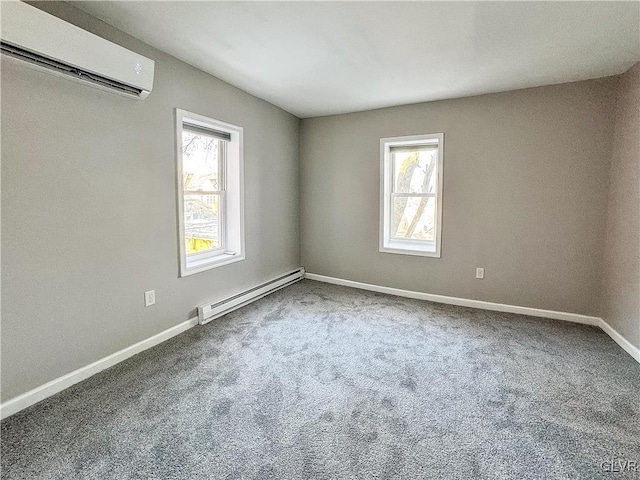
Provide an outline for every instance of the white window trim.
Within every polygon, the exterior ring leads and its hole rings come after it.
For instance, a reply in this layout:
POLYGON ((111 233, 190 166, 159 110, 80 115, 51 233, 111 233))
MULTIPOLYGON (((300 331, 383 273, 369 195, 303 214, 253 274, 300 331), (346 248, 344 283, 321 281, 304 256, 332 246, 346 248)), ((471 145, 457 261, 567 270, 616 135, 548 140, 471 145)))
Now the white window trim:
POLYGON ((380 219, 379 252, 441 258, 442 212, 443 176, 443 154, 444 134, 440 133, 430 134, 383 138, 380 139, 380 219), (436 211, 436 240, 430 242, 390 238, 390 225, 393 178, 390 151, 391 147, 400 145, 404 146, 429 144, 437 142, 438 148, 436 211))
POLYGON ((175 112, 176 128, 175 132, 176 140, 176 171, 178 223, 179 266, 179 277, 183 277, 237 262, 245 259, 244 208, 244 174, 243 151, 243 128, 235 125, 223 122, 201 115, 176 108, 175 112), (226 153, 226 161, 224 166, 225 182, 225 195, 221 196, 221 201, 225 202, 225 225, 220 226, 226 248, 220 248, 213 251, 205 252, 187 257, 184 236, 184 199, 183 176, 182 133, 183 124, 186 119, 190 123, 215 130, 229 133, 231 137, 226 153), (236 185, 239 198, 235 203, 228 200, 229 185, 236 185), (236 247, 231 251, 228 243, 231 230, 236 231, 236 247), (229 222, 236 223, 229 226, 229 222))

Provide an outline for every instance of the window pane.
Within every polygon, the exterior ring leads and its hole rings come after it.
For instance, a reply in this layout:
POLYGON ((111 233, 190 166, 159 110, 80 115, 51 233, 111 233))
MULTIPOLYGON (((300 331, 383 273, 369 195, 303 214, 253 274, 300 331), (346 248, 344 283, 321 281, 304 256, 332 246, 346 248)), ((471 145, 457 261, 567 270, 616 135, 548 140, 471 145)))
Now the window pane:
POLYGON ((221 247, 220 232, 220 195, 185 195, 184 200, 184 214, 186 251, 188 255, 204 252, 221 247))
POLYGON ((397 193, 436 193, 437 167, 437 149, 415 151, 405 150, 398 152, 392 152, 394 183, 393 191, 397 193))
POLYGON ((397 239, 405 239, 429 241, 435 241, 435 237, 436 201, 434 197, 398 197, 393 199, 393 214, 391 234, 392 238, 397 239))
POLYGON ((220 140, 209 136, 183 131, 182 139, 183 151, 183 185, 185 191, 216 191, 221 190, 219 183, 219 162, 220 140))

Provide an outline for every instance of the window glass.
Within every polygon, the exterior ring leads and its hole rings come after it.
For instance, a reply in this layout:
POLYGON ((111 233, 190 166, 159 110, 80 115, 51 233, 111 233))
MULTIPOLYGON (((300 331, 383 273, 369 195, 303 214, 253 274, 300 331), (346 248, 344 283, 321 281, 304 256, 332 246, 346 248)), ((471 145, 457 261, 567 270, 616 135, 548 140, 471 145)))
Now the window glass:
POLYGON ((435 192, 437 177, 437 149, 424 150, 392 152, 394 168, 394 192, 401 193, 424 193, 435 192))
POLYGON ((230 264, 244 259, 243 176, 243 161, 242 154, 243 128, 196 114, 176 109, 176 132, 177 152, 180 276, 188 275, 219 266, 230 264))
POLYGON ((381 139, 381 205, 380 252, 440 257, 442 205, 442 170, 443 134, 423 135, 381 139))
POLYGON ((211 136, 183 131, 182 136, 183 162, 184 216, 184 238, 187 255, 192 255, 224 247, 221 232, 221 200, 222 196, 220 172, 223 161, 221 154, 223 150, 220 145, 223 141, 211 136))

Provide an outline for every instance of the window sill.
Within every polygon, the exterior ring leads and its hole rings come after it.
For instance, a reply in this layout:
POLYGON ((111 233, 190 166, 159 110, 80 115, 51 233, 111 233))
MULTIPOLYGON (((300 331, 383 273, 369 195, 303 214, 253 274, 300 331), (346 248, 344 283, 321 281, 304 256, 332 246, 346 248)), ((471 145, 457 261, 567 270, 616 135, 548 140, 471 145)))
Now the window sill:
POLYGON ((435 242, 426 244, 414 242, 396 241, 392 241, 380 246, 379 251, 383 253, 388 253, 408 255, 440 258, 441 256, 436 246, 435 242))
POLYGON ((187 264, 186 267, 181 269, 180 277, 184 277, 233 263, 244 260, 245 256, 240 254, 232 255, 223 254, 218 256, 197 260, 187 260, 187 264))

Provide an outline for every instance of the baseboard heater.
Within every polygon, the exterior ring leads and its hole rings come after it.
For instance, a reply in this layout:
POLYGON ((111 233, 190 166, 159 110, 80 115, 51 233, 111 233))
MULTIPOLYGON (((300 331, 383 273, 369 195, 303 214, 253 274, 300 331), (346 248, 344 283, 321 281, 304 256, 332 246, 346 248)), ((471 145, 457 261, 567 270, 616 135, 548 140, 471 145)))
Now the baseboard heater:
POLYGON ((305 271, 303 267, 294 271, 257 286, 246 291, 217 302, 203 305, 198 307, 198 324, 203 325, 215 319, 261 298, 275 291, 290 285, 303 279, 305 271))

